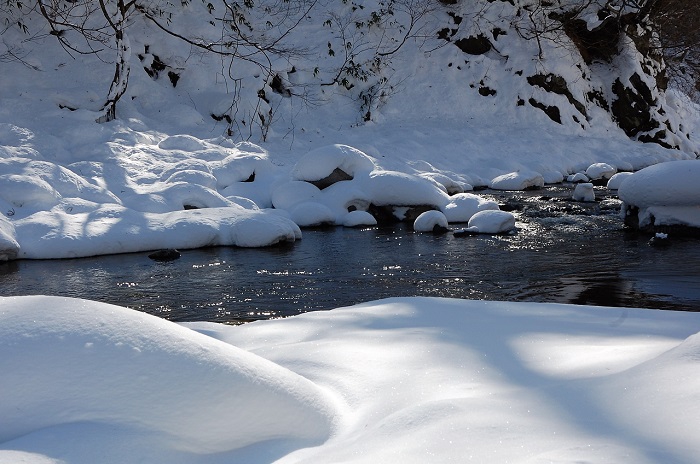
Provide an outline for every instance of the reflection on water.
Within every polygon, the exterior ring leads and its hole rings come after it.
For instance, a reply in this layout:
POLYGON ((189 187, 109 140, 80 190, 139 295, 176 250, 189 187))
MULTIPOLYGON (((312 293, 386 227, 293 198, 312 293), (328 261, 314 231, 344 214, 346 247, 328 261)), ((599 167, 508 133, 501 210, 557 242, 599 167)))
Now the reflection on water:
POLYGON ((0 295, 50 294, 93 299, 123 305, 177 321, 204 320, 227 322, 285 316, 307 311, 328 309, 391 296, 433 296, 478 299, 533 301, 700 311, 700 241, 679 239, 666 249, 648 247, 648 238, 625 233, 613 203, 580 204, 561 200, 571 194, 569 189, 549 189, 545 192, 489 193, 516 214, 518 231, 515 235, 456 237, 448 235, 415 234, 408 226, 382 228, 305 230, 303 239, 295 244, 263 249, 218 248, 184 251, 180 260, 164 263, 151 261, 145 253, 73 260, 25 261, 0 264, 0 295))

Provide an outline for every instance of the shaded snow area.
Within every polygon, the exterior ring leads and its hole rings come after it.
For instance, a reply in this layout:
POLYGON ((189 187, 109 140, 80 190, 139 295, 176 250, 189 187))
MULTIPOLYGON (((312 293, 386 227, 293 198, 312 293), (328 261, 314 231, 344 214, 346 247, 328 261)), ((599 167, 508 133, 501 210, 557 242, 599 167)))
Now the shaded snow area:
POLYGON ((418 298, 384 300, 357 306, 234 327, 204 322, 179 325, 129 309, 81 300, 50 297, 0 297, 0 443, 0 462, 55 464, 147 462, 189 463, 394 462, 408 463, 457 462, 547 463, 552 462, 693 463, 700 452, 697 431, 700 425, 699 314, 630 309, 418 298))

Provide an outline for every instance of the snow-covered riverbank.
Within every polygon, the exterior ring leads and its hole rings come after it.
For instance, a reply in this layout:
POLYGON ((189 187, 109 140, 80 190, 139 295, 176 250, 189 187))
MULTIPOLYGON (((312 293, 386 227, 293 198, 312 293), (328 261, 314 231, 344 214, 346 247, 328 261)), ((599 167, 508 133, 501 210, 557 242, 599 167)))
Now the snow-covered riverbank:
POLYGON ((0 463, 69 464, 144 462, 194 463, 345 462, 540 462, 693 463, 700 451, 697 438, 700 373, 697 368, 699 315, 695 313, 540 304, 430 299, 391 299, 348 308, 238 326, 201 323, 175 324, 128 309, 80 300, 39 297, 0 298, 0 392, 0 463))

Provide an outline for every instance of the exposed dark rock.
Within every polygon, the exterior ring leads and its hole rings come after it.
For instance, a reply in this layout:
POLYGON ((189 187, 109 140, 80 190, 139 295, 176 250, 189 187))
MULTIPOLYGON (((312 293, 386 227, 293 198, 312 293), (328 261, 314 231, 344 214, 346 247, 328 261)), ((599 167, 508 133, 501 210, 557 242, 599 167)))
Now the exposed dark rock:
POLYGON ((395 224, 401 222, 406 222, 413 223, 416 219, 421 214, 427 211, 436 210, 436 207, 429 205, 400 206, 388 205, 377 206, 379 205, 370 204, 367 211, 377 220, 378 225, 386 225, 395 224))
POLYGON ((291 91, 286 87, 282 78, 278 73, 273 78, 270 84, 270 88, 276 93, 288 98, 292 96, 291 91))
POLYGON ((453 43, 465 53, 473 55, 481 55, 487 53, 492 47, 491 43, 485 35, 479 34, 479 35, 466 38, 460 38, 453 43))
POLYGON ((552 18, 562 23, 563 30, 572 41, 587 64, 597 61, 611 62, 613 58, 619 51, 618 46, 621 30, 621 26, 618 17, 614 15, 610 15, 595 28, 591 30, 588 29, 586 21, 582 19, 573 18, 571 14, 564 14, 560 15, 552 15, 552 18))
POLYGON ((342 181, 352 180, 353 176, 350 175, 344 171, 339 168, 335 168, 327 177, 314 181, 308 181, 317 187, 322 190, 337 182, 342 181))
POLYGON ((168 71, 167 75, 173 87, 177 87, 176 86, 180 78, 180 76, 179 74, 172 71, 168 71))
POLYGON ((630 81, 633 87, 627 87, 621 82, 619 78, 614 81, 612 88, 613 93, 617 96, 616 100, 612 102, 611 111, 621 129, 630 137, 632 137, 640 133, 649 132, 659 127, 659 122, 652 117, 651 110, 651 106, 655 104, 650 90, 642 80, 639 75, 636 73, 631 76, 630 81))
POLYGON ((254 182, 255 180, 256 175, 254 171, 253 171, 250 176, 246 179, 241 182, 254 182))
POLYGON ((162 262, 172 261, 180 258, 181 256, 179 251, 175 249, 162 249, 151 253, 147 256, 152 260, 162 262))
POLYGON ((187 210, 200 209, 200 207, 195 205, 188 204, 184 204, 183 207, 184 210, 187 210))
POLYGON ((574 98, 568 87, 566 80, 561 76, 550 73, 546 75, 538 74, 527 77, 528 83, 533 86, 538 86, 549 92, 565 96, 571 105, 572 104, 582 115, 587 116, 585 105, 574 98))
POLYGON ((448 232, 450 230, 449 229, 438 224, 435 224, 432 231, 433 234, 444 234, 448 232))
POLYGON ((549 106, 537 101, 533 97, 528 100, 532 106, 542 110, 551 119, 555 122, 561 124, 561 116, 559 108, 555 106, 549 106))
POLYGON ((487 86, 480 86, 478 90, 479 94, 483 96, 493 96, 497 94, 497 91, 487 86))

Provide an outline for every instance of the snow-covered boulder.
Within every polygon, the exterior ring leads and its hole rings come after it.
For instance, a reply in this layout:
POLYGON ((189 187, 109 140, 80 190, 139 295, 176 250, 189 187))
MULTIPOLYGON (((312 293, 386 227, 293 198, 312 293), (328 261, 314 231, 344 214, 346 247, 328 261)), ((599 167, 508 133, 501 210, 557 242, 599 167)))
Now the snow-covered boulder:
POLYGON ((657 164, 643 169, 626 178, 621 184, 618 191, 619 196, 623 203, 622 212, 626 224, 639 229, 653 231, 656 226, 670 226, 695 229, 700 229, 700 161, 694 160, 683 160, 657 164))
POLYGON ((20 246, 16 239, 16 232, 13 224, 0 213, 0 261, 6 261, 15 259, 19 252, 20 246))
POLYGON ((618 172, 611 177, 608 181, 606 185, 608 189, 613 190, 618 190, 623 181, 629 176, 633 174, 632 172, 618 172))
POLYGON ((445 215, 449 223, 468 222, 471 217, 479 211, 488 210, 498 210, 499 206, 495 201, 489 200, 480 196, 468 193, 462 193, 450 197, 449 201, 441 210, 445 215))
POLYGON ((369 213, 366 211, 356 210, 350 212, 346 214, 342 221, 342 225, 346 227, 352 227, 373 226, 377 224, 377 220, 369 213))
POLYGON ((314 227, 318 226, 331 225, 335 224, 336 216, 328 207, 320 203, 313 201, 306 201, 295 206, 289 211, 291 219, 300 227, 314 227))
POLYGON ((594 187, 592 183, 578 183, 575 188, 572 197, 573 200, 583 202, 595 202, 595 196, 594 187))
POLYGON ((293 179, 311 182, 327 181, 321 183, 320 188, 324 188, 340 180, 350 180, 360 173, 368 173, 375 169, 375 165, 371 158, 361 151, 346 145, 336 144, 323 147, 310 151, 300 159, 294 167, 291 173, 293 179))
POLYGON ((271 197, 273 207, 278 209, 291 210, 295 205, 309 200, 319 195, 320 189, 312 184, 304 181, 292 181, 281 184, 274 188, 271 197))
POLYGON ((515 229, 515 219, 514 215, 506 211, 494 210, 487 210, 476 213, 469 221, 467 231, 472 233, 489 234, 494 234, 507 233, 515 229))
POLYGON ((0 387, 3 399, 0 403, 0 443, 49 427, 78 423, 105 424, 111 428, 136 427, 155 448, 166 445, 197 456, 228 451, 263 442, 281 440, 303 447, 321 443, 329 437, 336 413, 333 404, 321 389, 305 378, 259 356, 157 317, 122 307, 76 299, 32 296, 0 298, 0 387))
POLYGON ((428 205, 436 208, 448 202, 449 198, 446 193, 430 181, 417 176, 393 171, 374 171, 369 176, 357 179, 359 188, 367 193, 368 197, 373 204, 381 206, 393 205, 400 206, 428 205))
POLYGON ((566 181, 570 183, 587 183, 591 180, 585 174, 581 172, 576 172, 578 173, 571 174, 567 176, 566 181))
POLYGON ((413 227, 416 232, 443 232, 448 230, 448 221, 446 217, 442 212, 434 210, 427 211, 419 215, 414 222, 413 227))
POLYGON ((605 163, 594 163, 586 169, 585 175, 591 180, 607 180, 611 178, 617 171, 617 169, 609 164, 605 163))
POLYGON ((518 191, 530 189, 535 189, 544 187, 545 183, 544 178, 540 173, 533 171, 521 171, 523 170, 509 173, 498 176, 490 182, 489 187, 496 190, 511 190, 518 191))
POLYGON ((445 192, 451 195, 473 190, 473 186, 468 182, 457 180, 452 177, 442 173, 434 172, 425 172, 420 174, 418 176, 431 180, 443 188, 445 192))

